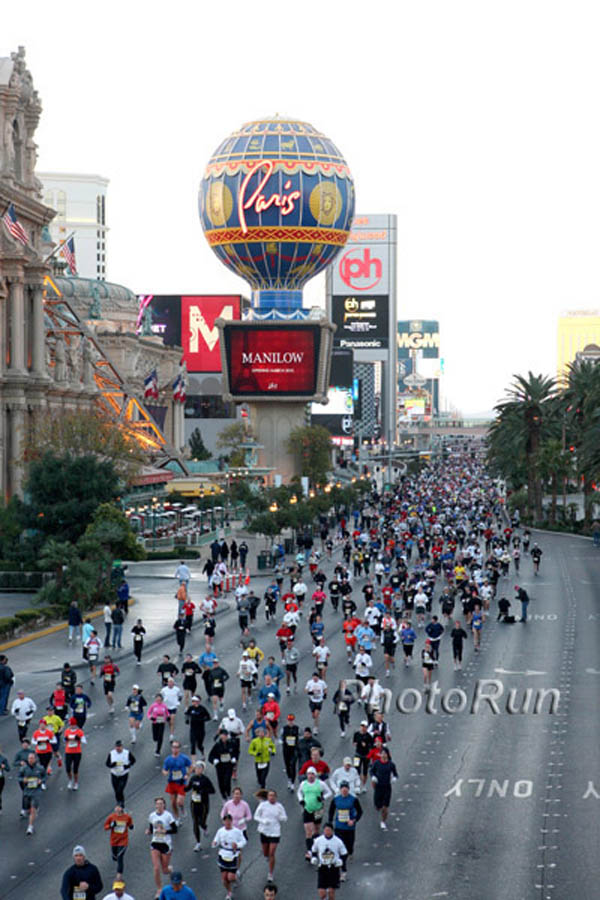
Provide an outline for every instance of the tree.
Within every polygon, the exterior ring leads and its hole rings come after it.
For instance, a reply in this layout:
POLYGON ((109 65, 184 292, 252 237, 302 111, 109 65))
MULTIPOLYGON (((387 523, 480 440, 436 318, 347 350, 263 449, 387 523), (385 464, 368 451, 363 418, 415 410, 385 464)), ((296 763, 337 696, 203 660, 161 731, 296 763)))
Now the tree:
POLYGON ((58 455, 49 451, 31 463, 26 484, 27 497, 26 510, 26 519, 31 527, 58 540, 75 542, 84 532, 99 504, 112 502, 119 494, 120 482, 112 462, 88 454, 73 458, 68 455, 58 455))
POLYGON ((527 472, 528 504, 528 515, 534 514, 538 520, 542 518, 542 491, 538 468, 538 456, 546 415, 556 394, 556 384, 555 379, 542 375, 534 375, 530 371, 527 378, 517 375, 508 392, 508 399, 498 404, 495 408, 499 415, 499 421, 491 431, 495 431, 492 441, 496 447, 503 431, 513 444, 524 444, 524 450, 527 472))
POLYGON ((212 453, 206 448, 199 428, 197 426, 190 435, 189 442, 190 450, 192 459, 200 461, 204 461, 212 458, 212 453))
POLYGON ((247 428, 243 421, 236 421, 222 429, 217 438, 216 445, 218 449, 229 449, 229 465, 239 467, 244 465, 244 451, 240 449, 240 444, 244 443, 249 435, 247 428))
POLYGON ((563 397, 566 406, 563 423, 564 445, 575 449, 577 465, 577 472, 583 479, 585 526, 590 527, 592 516, 593 485, 600 471, 600 462, 598 417, 600 409, 600 367, 592 361, 574 362, 568 366, 566 386, 563 397))
POLYGON ((112 503, 102 503, 95 511, 91 522, 87 527, 84 535, 79 543, 85 539, 96 542, 102 547, 109 551, 111 555, 111 564, 113 558, 120 558, 134 561, 146 558, 145 551, 141 544, 136 540, 136 536, 125 513, 112 503))
POLYGON ((23 505, 22 501, 15 496, 10 499, 6 504, 0 501, 0 559, 4 559, 15 558, 19 545, 19 539, 23 531, 25 523, 23 505))
POLYGON ((79 412, 68 412, 59 416, 47 416, 36 423, 36 427, 28 434, 25 442, 24 463, 41 460, 45 454, 50 451, 59 456, 68 455, 74 458, 85 456, 94 456, 102 460, 111 461, 119 475, 127 481, 138 472, 147 456, 138 442, 125 431, 104 415, 97 411, 87 411, 84 415, 79 412))
MULTIPOLYGON (((568 451, 563 448, 561 440, 554 438, 549 438, 540 445, 538 460, 538 467, 541 478, 550 483, 551 503, 549 521, 553 525, 556 521, 556 510, 559 487, 573 471, 572 460, 568 451)), ((567 512, 564 508, 563 514, 567 512)))
POLYGON ((296 456, 299 463, 301 474, 308 477, 312 485, 324 484, 332 467, 331 456, 333 446, 329 432, 321 426, 298 426, 292 430, 287 442, 287 450, 296 456))

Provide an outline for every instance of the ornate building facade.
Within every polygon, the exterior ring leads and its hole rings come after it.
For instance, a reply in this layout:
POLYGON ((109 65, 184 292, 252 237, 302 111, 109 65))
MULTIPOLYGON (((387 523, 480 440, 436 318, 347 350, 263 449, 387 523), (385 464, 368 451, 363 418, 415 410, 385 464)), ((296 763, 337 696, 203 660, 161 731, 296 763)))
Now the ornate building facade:
MULTIPOLYGON (((120 330, 114 321, 105 324, 107 348, 97 326, 89 327, 76 308, 75 286, 68 288, 69 279, 63 279, 63 291, 53 280, 48 258, 53 248, 47 228, 55 213, 41 202, 41 184, 35 175, 36 149, 34 138, 42 106, 25 63, 25 50, 21 48, 9 58, 0 58, 0 219, 12 209, 27 239, 22 243, 0 222, 0 498, 23 493, 23 445, 41 417, 88 410, 97 405, 134 436, 148 452, 149 460, 162 461, 177 455, 183 442, 183 409, 165 411, 164 420, 169 432, 168 438, 143 403, 142 375, 136 374, 136 358, 141 370, 158 356, 165 395, 173 396, 166 391, 176 373, 177 353, 152 346, 133 349, 138 340, 133 332, 122 336, 120 358, 126 369, 123 375, 113 357, 118 352, 113 340, 120 330), (128 376, 137 375, 131 384, 128 376)), ((95 282, 96 288, 86 287, 84 279, 72 279, 84 283, 83 304, 95 301, 97 291, 105 292, 109 303, 127 289, 95 282)))

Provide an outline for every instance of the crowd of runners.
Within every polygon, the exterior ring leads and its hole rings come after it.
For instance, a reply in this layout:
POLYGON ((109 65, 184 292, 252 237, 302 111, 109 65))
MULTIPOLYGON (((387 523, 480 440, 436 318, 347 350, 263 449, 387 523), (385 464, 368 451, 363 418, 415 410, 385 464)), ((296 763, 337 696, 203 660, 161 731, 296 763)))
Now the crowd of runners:
MULTIPOLYGON (((137 663, 142 663, 145 629, 141 620, 128 624, 128 591, 120 586, 120 615, 104 614, 104 636, 89 622, 72 624, 68 639, 75 647, 80 633, 89 674, 67 662, 47 697, 35 701, 19 688, 4 712, 15 717, 14 746, 0 752, 0 809, 5 783, 19 795, 19 809, 29 837, 34 840, 38 809, 53 805, 45 792, 50 778, 64 770, 68 790, 76 792, 85 773, 88 710, 105 703, 109 717, 125 707, 129 730, 102 750, 115 801, 104 822, 113 867, 107 895, 99 868, 87 859, 84 847, 78 843, 60 888, 63 900, 142 897, 124 876, 129 840, 146 840, 157 899, 191 900, 201 895, 202 872, 185 878, 177 864, 178 848, 184 842, 196 851, 212 848, 227 900, 242 881, 245 848, 258 840, 264 860, 264 900, 276 898, 277 845, 297 817, 298 856, 316 867, 318 896, 334 900, 336 890, 349 877, 362 817, 375 817, 380 829, 386 832, 394 782, 398 779, 390 721, 392 689, 401 689, 409 667, 420 667, 425 693, 446 653, 459 671, 468 641, 478 653, 489 616, 508 624, 527 621, 528 593, 517 582, 524 559, 537 575, 543 553, 517 521, 509 522, 497 486, 477 461, 466 455, 425 469, 419 476, 402 478, 392 491, 367 495, 361 507, 322 519, 319 536, 289 564, 278 562, 268 586, 259 597, 245 578, 235 588, 235 615, 216 620, 219 609, 233 605, 221 595, 232 548, 224 541, 212 544, 207 574, 211 590, 195 588, 185 562, 178 567, 173 629, 176 649, 162 657, 151 685, 125 684, 109 651, 121 645, 123 630, 129 633, 137 663), (160 759, 161 771, 149 793, 146 820, 136 823, 127 807, 127 794, 135 783, 138 758, 150 754, 160 759), (239 661, 227 670, 218 655, 239 644, 239 661), (272 787, 275 766, 285 771, 283 797, 272 787), (348 676, 331 684, 327 670, 341 662, 348 676), (297 723, 298 695, 306 696, 306 728, 297 723), (332 760, 327 747, 334 739, 346 749, 332 760), (308 633, 312 650, 300 652, 298 637, 308 633), (202 653, 185 650, 200 632, 202 653)), ((1 671, 10 671, 8 659, 0 657, 1 671)))

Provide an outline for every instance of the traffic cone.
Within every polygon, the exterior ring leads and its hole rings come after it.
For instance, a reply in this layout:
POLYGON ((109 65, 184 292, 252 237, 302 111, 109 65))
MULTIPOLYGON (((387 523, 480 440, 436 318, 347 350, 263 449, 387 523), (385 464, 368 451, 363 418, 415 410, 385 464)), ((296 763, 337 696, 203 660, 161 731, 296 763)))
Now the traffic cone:
POLYGON ((249 568, 247 568, 246 571, 246 575, 244 581, 245 585, 248 586, 249 586, 250 582, 250 575, 249 568))

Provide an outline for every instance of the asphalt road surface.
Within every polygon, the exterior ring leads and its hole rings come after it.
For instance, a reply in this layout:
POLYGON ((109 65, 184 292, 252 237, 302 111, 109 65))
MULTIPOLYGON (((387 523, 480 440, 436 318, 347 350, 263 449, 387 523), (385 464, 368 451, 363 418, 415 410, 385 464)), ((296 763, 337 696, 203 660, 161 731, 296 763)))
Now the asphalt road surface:
MULTIPOLYGON (((400 776, 394 787, 388 832, 381 832, 370 792, 360 798, 366 813, 357 828, 356 851, 340 895, 348 900, 374 896, 413 900, 443 897, 465 900, 542 900, 572 896, 580 900, 598 898, 596 863, 600 839, 600 709, 600 608, 597 591, 600 552, 584 539, 541 534, 538 540, 544 551, 540 575, 534 578, 530 560, 523 560, 519 578, 500 579, 498 595, 514 599, 514 584, 523 584, 531 594, 528 624, 500 625, 492 614, 484 626, 481 653, 475 653, 469 640, 463 671, 453 671, 449 638, 443 638, 434 714, 421 710, 403 716, 393 707, 387 715, 393 735, 391 749, 400 776), (497 715, 485 703, 477 714, 469 711, 480 679, 497 679, 504 688, 497 715), (463 712, 443 713, 441 700, 451 688, 461 688, 468 698, 463 712), (558 711, 549 715, 550 696, 533 712, 538 690, 560 690, 558 711), (530 710, 509 714, 505 698, 513 688, 518 710, 527 688, 531 689, 530 710)), ((89 688, 95 702, 88 723, 78 794, 67 791, 64 773, 51 775, 33 838, 25 836, 26 823, 18 817, 20 793, 13 779, 7 781, 0 824, 0 898, 41 900, 59 895, 60 881, 75 844, 83 843, 89 859, 99 866, 108 893, 114 872, 103 821, 115 803, 104 758, 118 736, 128 745, 127 717, 121 706, 134 681, 141 684, 149 702, 159 685, 155 672, 163 649, 175 651, 171 637, 148 650, 141 669, 125 654, 117 690, 117 714, 110 718, 100 689, 89 688)), ((130 776, 125 804, 136 822, 125 861, 126 889, 138 900, 154 897, 148 838, 143 833, 155 797, 165 785, 146 724, 134 751, 138 761, 130 776)), ((277 789, 289 815, 277 854, 276 880, 280 897, 316 896, 316 872, 305 861, 301 810, 294 795, 288 793, 279 755, 272 761, 269 784, 277 789)), ((224 897, 213 849, 195 853, 189 815, 174 839, 173 862, 200 898, 224 897)), ((241 711, 239 683, 235 677, 239 657, 237 617, 231 611, 219 617, 216 644, 223 666, 232 674, 224 703, 241 711)), ((267 875, 254 825, 250 827, 250 841, 243 855, 244 882, 237 890, 238 898, 260 898, 267 875)), ((351 676, 340 630, 342 615, 326 608, 326 637, 334 657, 327 676, 331 697, 340 678, 351 676)), ((349 736, 342 740, 330 701, 326 701, 320 735, 328 764, 335 769, 352 749, 349 736)), ((394 676, 385 680, 381 650, 375 654, 375 672, 396 698, 407 688, 422 688, 421 667, 403 668, 400 651, 394 676)), ((300 682, 303 686, 312 672, 309 632, 304 623, 299 630, 300 682)), ((261 609, 255 634, 261 649, 278 657, 274 624, 265 624, 261 609)), ((283 713, 295 712, 300 728, 311 721, 305 695, 282 697, 283 713)), ((245 745, 238 781, 254 809, 255 776, 245 745)), ((18 748, 13 721, 0 721, 0 742, 10 761, 18 748)), ((220 802, 213 798, 209 823, 211 837, 219 825, 220 802)), ((31 676, 33 698, 40 701, 40 672, 31 676)), ((203 635, 196 631, 190 645, 195 654, 203 649, 203 635)), ((354 708, 350 736, 362 717, 361 709, 354 708)), ((187 730, 180 721, 176 734, 187 743, 187 730)), ((48 695, 55 676, 47 673, 48 695)), ((421 631, 415 655, 425 640, 421 631)))

